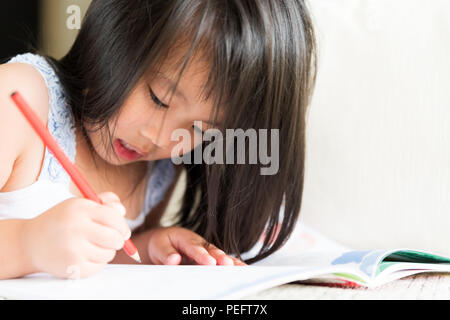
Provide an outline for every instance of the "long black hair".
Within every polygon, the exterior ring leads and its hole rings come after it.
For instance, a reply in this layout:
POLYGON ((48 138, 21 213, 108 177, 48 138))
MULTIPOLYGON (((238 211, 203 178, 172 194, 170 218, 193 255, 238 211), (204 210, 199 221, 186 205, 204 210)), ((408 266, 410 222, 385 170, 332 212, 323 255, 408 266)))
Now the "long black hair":
POLYGON ((194 54, 201 51, 211 66, 205 89, 206 96, 214 96, 215 116, 221 108, 223 113, 220 130, 227 128, 279 129, 279 171, 273 175, 261 175, 259 165, 184 164, 187 175, 187 183, 177 223, 198 233, 228 253, 239 255, 253 247, 264 232, 267 236, 259 253, 246 262, 250 263, 262 259, 282 246, 292 231, 301 209, 304 175, 306 114, 313 90, 316 74, 316 48, 314 32, 308 9, 303 0, 93 0, 86 14, 80 32, 68 53, 60 61, 47 57, 55 68, 63 86, 76 123, 86 133, 85 123, 103 126, 119 111, 125 100, 149 66, 159 66, 181 40, 189 48, 179 64, 179 77, 194 54))

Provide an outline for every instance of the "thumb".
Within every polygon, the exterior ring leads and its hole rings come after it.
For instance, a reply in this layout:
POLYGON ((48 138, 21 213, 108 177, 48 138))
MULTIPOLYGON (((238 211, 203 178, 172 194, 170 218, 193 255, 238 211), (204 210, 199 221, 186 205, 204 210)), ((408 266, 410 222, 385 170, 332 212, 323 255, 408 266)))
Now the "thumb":
POLYGON ((101 200, 103 205, 104 204, 110 203, 113 202, 119 202, 120 204, 120 199, 118 195, 112 192, 108 192, 110 191, 106 192, 103 192, 98 194, 98 196, 101 200))
POLYGON ((153 264, 176 265, 180 264, 182 259, 181 255, 178 252, 173 246, 170 241, 171 240, 167 238, 163 240, 157 241, 157 245, 153 245, 150 243, 148 247, 148 253, 151 260, 153 264))
POLYGON ((104 193, 99 193, 98 196, 102 202, 102 204, 118 210, 121 215, 125 217, 126 212, 126 208, 124 207, 120 201, 120 199, 115 193, 111 192, 102 192, 104 193))

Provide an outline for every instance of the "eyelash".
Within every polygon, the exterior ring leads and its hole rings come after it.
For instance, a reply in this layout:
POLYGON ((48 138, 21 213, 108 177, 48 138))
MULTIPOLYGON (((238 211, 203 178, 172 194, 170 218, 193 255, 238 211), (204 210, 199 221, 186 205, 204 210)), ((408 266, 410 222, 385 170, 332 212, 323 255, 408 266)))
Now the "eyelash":
MULTIPOLYGON (((149 94, 151 99, 158 107, 163 108, 169 108, 169 106, 160 101, 156 95, 154 93, 150 86, 148 86, 149 94)), ((199 128, 194 125, 192 125, 192 129, 193 127, 194 131, 198 131, 198 132, 203 134, 204 132, 199 128)))
POLYGON ((156 95, 155 95, 150 86, 148 86, 149 93, 150 97, 155 104, 159 107, 164 108, 169 108, 169 106, 160 101, 156 95))

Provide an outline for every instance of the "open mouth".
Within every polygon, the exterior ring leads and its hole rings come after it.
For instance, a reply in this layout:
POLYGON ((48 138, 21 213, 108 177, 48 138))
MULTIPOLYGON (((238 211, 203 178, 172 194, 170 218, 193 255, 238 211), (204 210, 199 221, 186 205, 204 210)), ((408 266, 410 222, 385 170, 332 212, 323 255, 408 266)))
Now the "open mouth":
POLYGON ((116 154, 121 158, 129 161, 138 159, 143 157, 144 155, 140 153, 130 145, 124 141, 120 139, 116 139, 113 144, 116 154))

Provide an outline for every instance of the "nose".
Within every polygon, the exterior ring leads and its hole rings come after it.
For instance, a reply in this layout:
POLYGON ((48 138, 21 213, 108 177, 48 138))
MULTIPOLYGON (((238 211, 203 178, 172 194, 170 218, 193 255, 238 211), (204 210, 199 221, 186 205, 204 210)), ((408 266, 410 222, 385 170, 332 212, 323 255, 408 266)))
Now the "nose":
POLYGON ((149 127, 140 128, 139 133, 147 139, 151 141, 153 145, 157 146, 159 148, 165 148, 169 146, 171 142, 170 138, 171 136, 169 130, 166 129, 164 125, 159 128, 155 128, 154 126, 147 126, 149 127))

